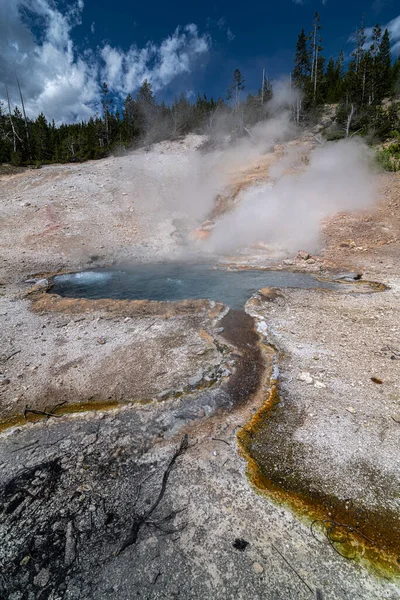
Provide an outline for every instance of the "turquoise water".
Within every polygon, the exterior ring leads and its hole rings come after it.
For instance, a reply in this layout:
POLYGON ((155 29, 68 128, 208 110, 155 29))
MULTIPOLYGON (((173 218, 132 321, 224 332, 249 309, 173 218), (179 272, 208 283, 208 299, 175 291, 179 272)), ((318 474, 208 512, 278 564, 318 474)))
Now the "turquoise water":
POLYGON ((264 287, 297 288, 316 288, 335 289, 339 285, 332 282, 318 281, 314 275, 281 271, 239 270, 231 271, 211 265, 184 263, 157 263, 155 264, 142 264, 122 269, 98 269, 56 276, 50 292, 66 297, 96 299, 106 298, 119 299, 144 299, 162 301, 169 301, 189 299, 209 299, 222 302, 232 308, 241 308, 253 293, 264 287))

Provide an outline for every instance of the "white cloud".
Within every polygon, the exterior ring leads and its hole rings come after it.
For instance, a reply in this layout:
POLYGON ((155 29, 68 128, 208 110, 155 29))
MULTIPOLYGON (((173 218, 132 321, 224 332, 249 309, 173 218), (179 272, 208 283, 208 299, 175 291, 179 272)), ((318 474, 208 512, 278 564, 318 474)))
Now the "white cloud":
POLYGON ((389 32, 392 44, 392 52, 396 55, 400 55, 400 14, 392 20, 383 28, 385 29, 387 28, 389 32))
POLYGON ((95 22, 93 21, 90 28, 91 29, 91 33, 94 34, 95 32, 95 22))
POLYGON ((101 54, 105 64, 101 72, 104 80, 110 83, 110 86, 120 93, 125 94, 139 87, 146 77, 152 84, 154 91, 158 91, 168 85, 176 76, 190 72, 196 59, 210 50, 210 38, 206 35, 199 35, 196 24, 188 24, 183 29, 178 27, 172 35, 163 40, 159 46, 150 43, 142 49, 132 46, 127 52, 107 45, 102 49, 101 54))
POLYGON ((70 33, 73 27, 80 24, 83 5, 82 0, 75 1, 64 15, 56 9, 54 3, 49 0, 1 0, 0 5, 0 80, 8 86, 12 99, 15 103, 19 101, 16 87, 15 72, 18 76, 24 93, 27 112, 31 116, 35 116, 42 111, 50 118, 60 121, 69 121, 79 118, 88 118, 92 113, 97 101, 97 88, 96 84, 97 70, 96 65, 89 55, 83 58, 76 55, 70 33), (33 19, 40 24, 36 38, 27 24, 33 19))
POLYGON ((225 17, 221 17, 216 23, 210 19, 208 19, 208 21, 210 25, 216 24, 216 25, 220 30, 225 32, 227 37, 228 42, 230 42, 234 40, 236 36, 235 35, 232 31, 228 25, 225 17))
MULTIPOLYGON (((196 24, 190 24, 178 29, 158 45, 149 42, 143 49, 132 45, 126 52, 107 44, 95 52, 89 49, 79 53, 71 38, 71 29, 81 24, 83 0, 75 0, 63 14, 51 0, 0 0, 0 79, 9 89, 13 103, 19 103, 15 76, 17 72, 22 87, 28 115, 34 117, 42 110, 48 118, 68 122, 87 118, 99 109, 100 81, 107 81, 110 90, 122 95, 136 91, 146 77, 157 91, 168 85, 176 76, 190 72, 197 58, 209 51, 211 42, 208 35, 199 34, 196 24), (34 21, 36 26, 34 35, 32 25, 34 21)), ((90 28, 93 34, 96 27, 94 21, 90 28)))
POLYGON ((227 37, 227 38, 229 42, 234 40, 236 36, 233 34, 232 30, 228 27, 226 31, 227 37))

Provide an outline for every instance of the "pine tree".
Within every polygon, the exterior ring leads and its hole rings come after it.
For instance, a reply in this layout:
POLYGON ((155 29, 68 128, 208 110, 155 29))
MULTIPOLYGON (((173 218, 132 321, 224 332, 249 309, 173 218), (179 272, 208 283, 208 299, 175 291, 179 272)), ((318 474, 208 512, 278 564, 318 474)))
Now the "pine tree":
POLYGON ((94 159, 99 157, 100 152, 100 148, 99 146, 95 120, 91 117, 88 121, 86 127, 84 146, 84 155, 86 159, 94 159))
POLYGON ((179 100, 175 97, 173 104, 172 104, 170 113, 172 118, 173 128, 174 135, 187 133, 190 129, 192 123, 193 115, 192 107, 188 101, 185 95, 182 93, 180 96, 179 100))
POLYGON ((336 63, 337 76, 339 80, 342 80, 344 76, 344 53, 342 49, 341 49, 337 60, 336 63))
POLYGON ((337 60, 335 64, 336 74, 336 88, 334 98, 334 102, 339 102, 343 99, 344 83, 345 72, 344 65, 344 53, 342 49, 341 49, 337 60))
POLYGON ((11 154, 12 148, 9 136, 8 135, 8 121, 5 110, 4 104, 0 100, 0 163, 6 163, 10 161, 11 154))
POLYGON ((139 107, 136 101, 132 98, 131 94, 128 94, 124 102, 123 107, 123 123, 122 127, 123 131, 123 136, 126 142, 131 143, 135 136, 139 134, 139 121, 140 123, 139 107))
POLYGON ((345 105, 348 106, 350 102, 352 102, 356 96, 357 88, 357 82, 356 63, 355 59, 349 62, 347 70, 344 77, 343 87, 344 89, 344 95, 343 100, 345 105))
POLYGON ((367 92, 370 88, 370 84, 371 54, 365 50, 366 36, 364 22, 364 17, 360 28, 356 30, 355 36, 355 47, 352 53, 353 59, 349 64, 346 76, 346 104, 350 102, 356 106, 359 106, 369 100, 367 92))
POLYGON ((386 29, 382 37, 379 47, 379 51, 377 55, 378 78, 377 79, 377 99, 381 100, 390 94, 392 86, 391 75, 391 62, 390 39, 388 29, 386 29))
POLYGON ((106 145, 109 146, 110 139, 109 138, 109 123, 112 105, 113 101, 110 95, 106 81, 102 83, 102 98, 101 102, 103 110, 105 141, 106 145))
POLYGON ((379 24, 376 24, 373 29, 372 34, 372 42, 370 47, 369 52, 371 59, 369 67, 370 67, 370 81, 368 86, 369 90, 369 104, 373 103, 376 97, 377 87, 379 84, 380 75, 379 70, 379 63, 378 59, 381 40, 382 34, 382 30, 379 24))
POLYGON ((396 96, 400 94, 400 55, 394 64, 391 71, 391 88, 392 94, 396 96))
POLYGON ((296 52, 294 61, 293 78, 294 85, 304 90, 306 81, 310 76, 311 71, 310 60, 310 54, 309 56, 307 37, 303 28, 298 37, 296 48, 296 52))
POLYGON ((137 104, 144 106, 150 106, 155 104, 155 98, 152 89, 151 83, 146 79, 145 79, 142 84, 137 94, 136 98, 137 104))
POLYGON ((234 98, 234 108, 237 112, 239 106, 240 92, 244 90, 244 85, 245 81, 239 69, 235 69, 233 75, 232 82, 228 88, 227 97, 228 100, 234 98))
POLYGON ((360 65, 364 52, 365 52, 364 47, 366 42, 366 38, 364 22, 364 18, 363 16, 361 27, 356 30, 355 37, 356 45, 355 49, 352 54, 355 59, 355 71, 358 75, 360 65))
POLYGON ((136 98, 138 109, 138 125, 139 133, 142 138, 146 138, 147 142, 159 141, 163 125, 159 118, 159 108, 157 105, 155 96, 153 92, 151 83, 146 78, 137 93, 136 98))
POLYGON ((50 160, 52 155, 50 144, 49 127, 46 118, 43 113, 40 113, 33 125, 33 135, 34 153, 36 160, 42 162, 46 162, 50 160))

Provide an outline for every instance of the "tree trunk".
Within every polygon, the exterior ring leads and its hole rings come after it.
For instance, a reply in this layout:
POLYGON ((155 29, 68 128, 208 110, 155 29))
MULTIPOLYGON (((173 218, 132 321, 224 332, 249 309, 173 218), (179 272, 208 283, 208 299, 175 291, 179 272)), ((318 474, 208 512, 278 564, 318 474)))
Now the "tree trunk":
POLYGON ((314 36, 313 43, 312 60, 311 77, 311 81, 313 81, 314 75, 315 66, 316 46, 316 45, 317 25, 315 21, 314 28, 314 36))
POLYGON ((13 137, 13 149, 15 154, 16 152, 16 145, 17 137, 19 140, 19 136, 16 132, 12 118, 11 111, 11 109, 9 95, 7 85, 6 87, 6 92, 8 104, 9 118, 11 126, 13 137))
POLYGON ((364 104, 365 89, 366 79, 366 66, 364 65, 363 79, 362 88, 362 104, 364 104))
POLYGON ((263 105, 264 101, 264 91, 265 73, 265 69, 263 69, 262 77, 262 81, 261 98, 261 105, 263 105))
POLYGON ((316 49, 315 64, 314 84, 314 102, 316 98, 317 82, 318 64, 318 49, 316 49))
POLYGON ((29 155, 30 160, 32 160, 32 155, 30 145, 29 134, 28 123, 24 104, 23 97, 18 77, 16 77, 19 90, 20 94, 21 102, 23 113, 25 125, 26 138, 29 155))
POLYGON ((346 138, 350 137, 349 136, 349 132, 351 124, 354 114, 354 106, 352 103, 350 114, 348 115, 346 127, 346 138))

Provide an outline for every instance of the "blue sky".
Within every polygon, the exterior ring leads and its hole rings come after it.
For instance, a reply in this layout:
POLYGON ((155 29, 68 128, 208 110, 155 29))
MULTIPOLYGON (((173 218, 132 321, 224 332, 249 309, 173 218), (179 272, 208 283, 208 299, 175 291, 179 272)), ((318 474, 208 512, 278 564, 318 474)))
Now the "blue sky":
POLYGON ((278 78, 291 70, 297 36, 302 27, 310 31, 315 9, 320 13, 325 57, 336 56, 342 47, 348 56, 353 48, 349 38, 364 17, 366 26, 372 26, 377 22, 390 25, 395 53, 400 53, 400 6, 397 0, 288 0, 245 3, 225 0, 193 3, 181 0, 171 3, 158 1, 134 3, 130 0, 117 0, 101 3, 97 0, 0 0, 0 78, 9 88, 13 101, 17 101, 15 78, 16 71, 24 89, 28 111, 33 115, 42 110, 51 118, 64 122, 87 117, 99 108, 99 81, 106 80, 115 96, 123 98, 128 91, 135 93, 144 77, 149 77, 159 98, 169 101, 181 91, 191 95, 199 91, 216 96, 224 96, 234 69, 238 67, 244 75, 248 92, 257 90, 264 66, 271 78, 278 78))
MULTIPOLYGON (((396 0, 382 0, 366 2, 362 0, 305 0, 301 3, 290 0, 253 2, 249 11, 244 2, 223 0, 218 2, 191 2, 180 0, 173 2, 138 3, 133 10, 131 0, 117 0, 114 4, 114 10, 110 12, 105 3, 101 8, 96 0, 86 0, 83 15, 87 24, 80 32, 90 43, 101 44, 105 39, 126 49, 134 42, 142 47, 149 41, 158 42, 171 34, 179 24, 195 23, 201 32, 208 31, 212 38, 212 51, 189 80, 197 91, 205 91, 214 95, 224 94, 233 70, 237 67, 243 71, 249 90, 257 89, 263 66, 274 78, 291 71, 296 38, 303 26, 307 31, 311 28, 314 12, 318 10, 322 19, 325 54, 336 56, 342 46, 350 54, 352 45, 348 43, 349 35, 360 25, 363 13, 367 25, 373 26, 377 21, 385 24, 400 13, 400 6, 395 10, 396 0), (93 22, 94 34, 89 30, 93 22)), ((172 93, 177 85, 170 86, 172 93)))

